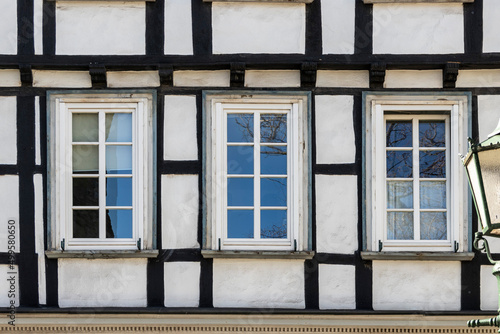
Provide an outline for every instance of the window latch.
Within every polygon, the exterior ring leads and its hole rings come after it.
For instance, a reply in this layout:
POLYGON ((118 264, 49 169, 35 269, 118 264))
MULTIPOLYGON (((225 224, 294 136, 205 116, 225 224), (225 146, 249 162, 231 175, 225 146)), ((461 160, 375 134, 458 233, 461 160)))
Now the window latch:
POLYGON ((65 248, 65 239, 64 237, 61 241, 61 248, 64 252, 65 248))
POLYGON ((137 246, 138 250, 141 250, 141 241, 142 241, 140 237, 137 242, 137 246))
POLYGON ((381 252, 383 248, 383 243, 380 239, 378 244, 379 246, 379 250, 377 251, 381 252))
POLYGON ((456 241, 454 241, 454 251, 455 253, 458 252, 459 247, 459 243, 456 241))
POLYGON ((221 248, 221 240, 222 239, 218 238, 218 249, 220 252, 221 248))
POLYGON ((294 239, 294 252, 298 251, 297 250, 297 241, 298 240, 294 239))

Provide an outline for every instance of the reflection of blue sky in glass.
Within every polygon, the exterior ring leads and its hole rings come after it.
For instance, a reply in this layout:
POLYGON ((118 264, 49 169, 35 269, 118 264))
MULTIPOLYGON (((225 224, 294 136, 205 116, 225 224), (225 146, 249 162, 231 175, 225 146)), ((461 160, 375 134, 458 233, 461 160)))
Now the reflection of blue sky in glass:
POLYGON ((387 158, 386 162, 387 170, 387 177, 398 178, 412 178, 412 151, 387 151, 387 158))
POLYGON ((287 239, 287 210, 261 210, 261 238, 287 239))
POLYGON ((109 176, 106 180, 106 206, 132 206, 132 178, 109 178, 109 176))
POLYGON ((132 210, 115 210, 111 209, 106 211, 107 215, 106 220, 106 238, 132 238, 132 210))
POLYGON ((287 143, 287 118, 286 114, 267 114, 265 115, 261 115, 261 143, 287 143))
POLYGON ((106 173, 111 174, 132 174, 132 145, 117 146, 113 145, 107 145, 106 148, 106 173))
POLYGON ((254 214, 253 210, 228 210, 228 222, 227 226, 228 230, 227 233, 229 238, 254 238, 254 228, 253 224, 254 220, 254 214))
POLYGON ((420 207, 423 209, 446 209, 446 181, 436 181, 434 182, 430 181, 420 181, 420 207))
POLYGON ((447 240, 447 227, 446 212, 421 212, 420 217, 420 238, 423 240, 447 240))
POLYGON ((413 216, 413 212, 387 212, 387 239, 392 240, 414 240, 413 216))
POLYGON ((446 143, 445 138, 445 121, 420 121, 419 126, 419 147, 445 147, 446 143))
POLYGON ((228 174, 253 174, 254 166, 254 153, 253 146, 227 146, 227 162, 228 174))
POLYGON ((388 121, 386 124, 386 147, 412 147, 412 121, 388 121))
POLYGON ((387 181, 387 209, 399 208, 413 208, 413 182, 397 181, 387 181))
POLYGON ((279 174, 283 175, 287 173, 287 146, 261 146, 261 174, 279 174))
POLYGON ((287 178, 261 178, 261 206, 287 206, 287 178))
POLYGON ((420 165, 420 177, 425 178, 446 178, 446 154, 444 150, 438 151, 419 151, 420 165))
POLYGON ((253 114, 227 114, 227 142, 253 142, 253 135, 254 131, 253 120, 253 114))
POLYGON ((106 135, 105 133, 106 142, 132 142, 132 113, 107 113, 105 118, 106 128, 106 135))
POLYGON ((227 187, 228 191, 228 206, 253 206, 254 201, 254 197, 253 178, 228 178, 228 183, 227 187))

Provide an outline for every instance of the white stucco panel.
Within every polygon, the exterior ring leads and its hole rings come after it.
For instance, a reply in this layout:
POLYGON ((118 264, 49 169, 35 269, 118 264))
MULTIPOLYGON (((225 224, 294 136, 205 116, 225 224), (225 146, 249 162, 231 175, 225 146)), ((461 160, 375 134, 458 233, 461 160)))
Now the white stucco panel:
POLYGON ((316 204, 317 252, 351 254, 358 249, 357 229, 358 219, 357 177, 349 175, 334 176, 328 175, 316 175, 316 204))
POLYGON ((34 213, 35 225, 35 251, 38 255, 38 265, 39 299, 40 304, 46 304, 46 280, 44 244, 44 218, 43 214, 44 204, 43 181, 43 174, 35 174, 33 177, 35 201, 34 213))
POLYGON ((200 246, 197 239, 198 231, 199 198, 198 179, 198 175, 162 175, 162 201, 161 205, 162 215, 162 245, 164 249, 199 248, 200 246))
POLYGON ((373 261, 373 310, 409 310, 432 311, 458 311, 461 307, 461 262, 455 261, 373 261))
POLYGON ((500 69, 483 69, 479 70, 460 70, 457 78, 456 85, 457 88, 464 87, 500 87, 500 69))
POLYGON ((5 70, 0 70, 0 87, 20 87, 21 85, 20 75, 20 71, 15 69, 3 69, 5 70))
POLYGON ((167 262, 164 266, 164 278, 165 300, 164 302, 166 307, 199 307, 200 283, 200 262, 167 262))
POLYGON ((493 266, 489 265, 482 265, 480 272, 480 309, 486 311, 498 311, 498 297, 499 299, 498 290, 498 286, 497 279, 492 274, 492 270, 493 266))
POLYGON ((88 88, 92 87, 91 77, 88 71, 66 71, 44 70, 33 70, 33 87, 43 87, 66 88, 88 88))
POLYGON ((16 97, 0 97, 0 144, 0 164, 17 164, 17 107, 16 97))
POLYGON ((304 260, 238 259, 213 259, 213 303, 215 307, 241 307, 264 308, 305 308, 304 291, 304 260))
POLYGON ((316 118, 315 122, 316 134, 316 162, 321 164, 342 163, 351 163, 355 161, 356 147, 355 147, 353 111, 353 96, 339 96, 317 95, 315 99, 316 104, 315 111, 316 118))
POLYGON ((321 1, 322 24, 323 54, 354 54, 355 22, 355 5, 356 1, 348 0, 337 0, 333 1, 321 1))
POLYGON ((71 1, 57 1, 56 8, 56 54, 67 55, 124 55, 145 54, 145 1, 126 2, 106 1, 75 2, 71 1))
MULTIPOLYGON (((19 281, 18 266, 14 265, 12 269, 9 265, 0 265, 0 291, 3 291, 0 294, 0 307, 11 307, 11 300, 14 301, 14 306, 19 306, 19 296, 20 292, 19 287, 19 281)), ((3 321, 6 325, 9 320, 11 319, 4 317, 3 321)))
POLYGON ((296 70, 247 70, 245 73, 245 87, 300 87, 300 71, 296 70))
MULTIPOLYGON (((500 103, 500 95, 479 95, 477 99, 478 99, 478 116, 479 138, 480 142, 485 140, 488 136, 496 127, 499 122, 500 116, 500 111, 499 107, 500 103)), ((496 238, 492 238, 492 240, 497 240, 496 238)), ((465 154, 466 152, 461 153, 465 154)))
POLYGON ((230 70, 220 70, 212 71, 200 70, 198 71, 174 71, 173 78, 173 82, 174 86, 195 87, 230 87, 230 70))
POLYGON ((388 70, 385 77, 384 88, 443 88, 443 75, 442 70, 388 70))
POLYGON ((14 252, 19 252, 20 248, 19 238, 20 234, 19 221, 19 179, 17 175, 0 175, 0 241, 0 252, 8 252, 9 249, 7 240, 12 239, 12 237, 9 238, 10 234, 14 236, 14 244, 10 243, 13 247, 14 252), (13 228, 9 226, 15 226, 13 228))
POLYGON ((373 54, 431 54, 464 53, 463 4, 418 3, 408 4, 396 3, 398 4, 373 4, 373 54))
POLYGON ((500 23, 498 19, 500 16, 500 2, 496 0, 483 0, 483 52, 500 52, 500 36, 498 32, 500 28, 500 23))
POLYGON ((193 54, 192 24, 191 1, 181 0, 165 0, 165 31, 164 54, 176 54, 189 55, 193 54))
POLYGON ((146 289, 147 283, 147 259, 58 259, 59 307, 147 307, 147 293, 146 289))
POLYGON ((358 88, 369 88, 369 71, 343 70, 319 70, 317 72, 316 87, 335 87, 358 88))
POLYGON ((212 4, 213 54, 256 53, 305 53, 305 4, 265 3, 249 3, 221 2, 212 4))
POLYGON ((197 128, 197 113, 196 96, 179 96, 165 95, 164 128, 164 160, 198 160, 197 128))
POLYGON ((0 3, 0 54, 16 54, 17 52, 18 35, 17 24, 17 0, 2 0, 0 3))
POLYGON ((335 265, 319 264, 319 305, 320 309, 356 309, 355 280, 355 267, 350 265, 335 265))
POLYGON ((132 88, 139 87, 156 87, 160 86, 160 80, 159 76, 158 71, 111 71, 106 74, 107 83, 108 87, 128 87, 132 88))

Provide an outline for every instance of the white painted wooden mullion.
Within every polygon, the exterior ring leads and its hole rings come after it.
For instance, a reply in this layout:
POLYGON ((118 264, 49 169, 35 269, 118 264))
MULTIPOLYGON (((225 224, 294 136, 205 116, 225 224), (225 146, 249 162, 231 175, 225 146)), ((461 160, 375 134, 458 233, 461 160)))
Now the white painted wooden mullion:
POLYGON ((105 239, 106 235, 106 174, 105 143, 105 115, 104 111, 99 111, 98 114, 99 129, 98 133, 99 149, 99 210, 99 239, 105 239))
MULTIPOLYGON (((459 240, 459 231, 456 231, 454 222, 459 220, 458 214, 459 210, 451 210, 451 208, 458 208, 461 203, 459 203, 458 198, 460 198, 461 191, 460 178, 460 172, 459 168, 461 168, 458 156, 459 156, 459 106, 455 104, 452 108, 450 118, 446 118, 445 122, 446 126, 446 179, 447 177, 446 186, 447 223, 448 233, 448 240, 453 241, 459 240), (455 191, 451 191, 452 187, 455 191)), ((465 245, 458 245, 461 248, 465 245)), ((463 172, 463 167, 461 171, 463 172)))
POLYGON ((299 240, 299 208, 301 204, 299 199, 302 192, 300 188, 300 181, 297 175, 302 175, 300 165, 299 150, 299 138, 301 138, 299 128, 299 108, 297 103, 293 103, 291 106, 286 118, 287 120, 287 167, 287 203, 286 207, 287 213, 287 238, 290 242, 290 248, 294 247, 293 243, 294 239, 297 239, 297 247, 301 248, 301 240, 299 240))
MULTIPOLYGON (((72 120, 71 113, 67 108, 66 103, 61 103, 58 115, 62 128, 60 131, 60 141, 62 144, 62 149, 59 150, 60 157, 58 162, 55 167, 56 169, 55 175, 60 175, 60 185, 58 188, 62 199, 70 201, 72 203, 73 194, 72 183, 72 144, 72 128, 71 124, 72 120)), ((63 201, 61 201, 55 204, 61 206, 61 208, 58 219, 64 223, 60 224, 56 224, 60 231, 60 238, 59 243, 65 239, 67 240, 72 237, 73 233, 72 228, 73 214, 71 206, 63 201)), ((55 247, 60 247, 60 244, 55 247)))
POLYGON ((413 213, 414 235, 414 240, 419 241, 420 239, 420 162, 419 155, 420 157, 419 138, 419 118, 417 117, 412 118, 412 135, 413 165, 412 171, 413 181, 413 198, 414 202, 413 213))
POLYGON ((373 208, 373 214, 375 218, 374 231, 375 238, 372 243, 373 249, 378 249, 378 240, 385 241, 387 237, 386 184, 386 144, 384 126, 384 111, 381 105, 376 104, 373 116, 372 114, 372 129, 374 132, 375 141, 373 145, 372 154, 374 158, 372 165, 372 175, 370 175, 372 181, 376 186, 372 188, 373 208))
MULTIPOLYGON (((145 191, 143 186, 144 184, 144 174, 140 172, 145 168, 144 161, 139 155, 140 151, 147 152, 147 147, 144 147, 147 143, 144 137, 144 133, 145 129, 143 128, 146 123, 139 121, 140 117, 144 117, 146 114, 142 103, 137 105, 136 109, 132 113, 132 169, 132 192, 133 198, 132 197, 133 239, 138 241, 140 238, 143 244, 143 226, 144 208, 142 198, 142 196, 136 196, 137 193, 145 191), (139 147, 143 145, 141 150, 139 147)), ((141 243, 140 247, 142 250, 143 246, 141 243)))
POLYGON ((260 145, 261 139, 261 132, 260 111, 256 110, 254 113, 254 240, 260 240, 261 222, 260 208, 261 204, 261 188, 260 153, 261 149, 260 145))
POLYGON ((222 103, 216 103, 212 117, 213 126, 212 131, 212 137, 216 139, 212 148, 215 152, 212 158, 212 164, 214 167, 212 186, 216 205, 215 206, 215 223, 213 227, 215 230, 215 237, 213 241, 213 249, 218 249, 218 240, 222 240, 223 245, 227 237, 227 172, 225 165, 227 166, 227 150, 226 146, 227 140, 227 131, 223 130, 227 128, 226 111, 222 107, 222 103))

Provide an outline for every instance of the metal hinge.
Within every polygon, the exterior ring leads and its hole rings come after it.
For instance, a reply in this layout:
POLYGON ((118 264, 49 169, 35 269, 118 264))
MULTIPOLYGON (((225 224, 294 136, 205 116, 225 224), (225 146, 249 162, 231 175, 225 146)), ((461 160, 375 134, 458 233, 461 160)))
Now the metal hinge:
POLYGON ((64 252, 65 248, 65 238, 63 238, 61 242, 61 248, 64 252))
POLYGON ((138 250, 141 250, 141 243, 142 241, 140 237, 137 242, 137 246, 138 250))
POLYGON ((221 248, 221 240, 222 239, 218 238, 218 249, 220 252, 221 248))
POLYGON ((379 250, 377 251, 381 252, 383 248, 383 243, 380 239, 379 242, 379 250))
POLYGON ((459 247, 459 243, 456 241, 454 241, 454 252, 456 253, 458 251, 459 247))
POLYGON ((294 252, 298 251, 297 250, 297 241, 298 240, 294 239, 294 252))

